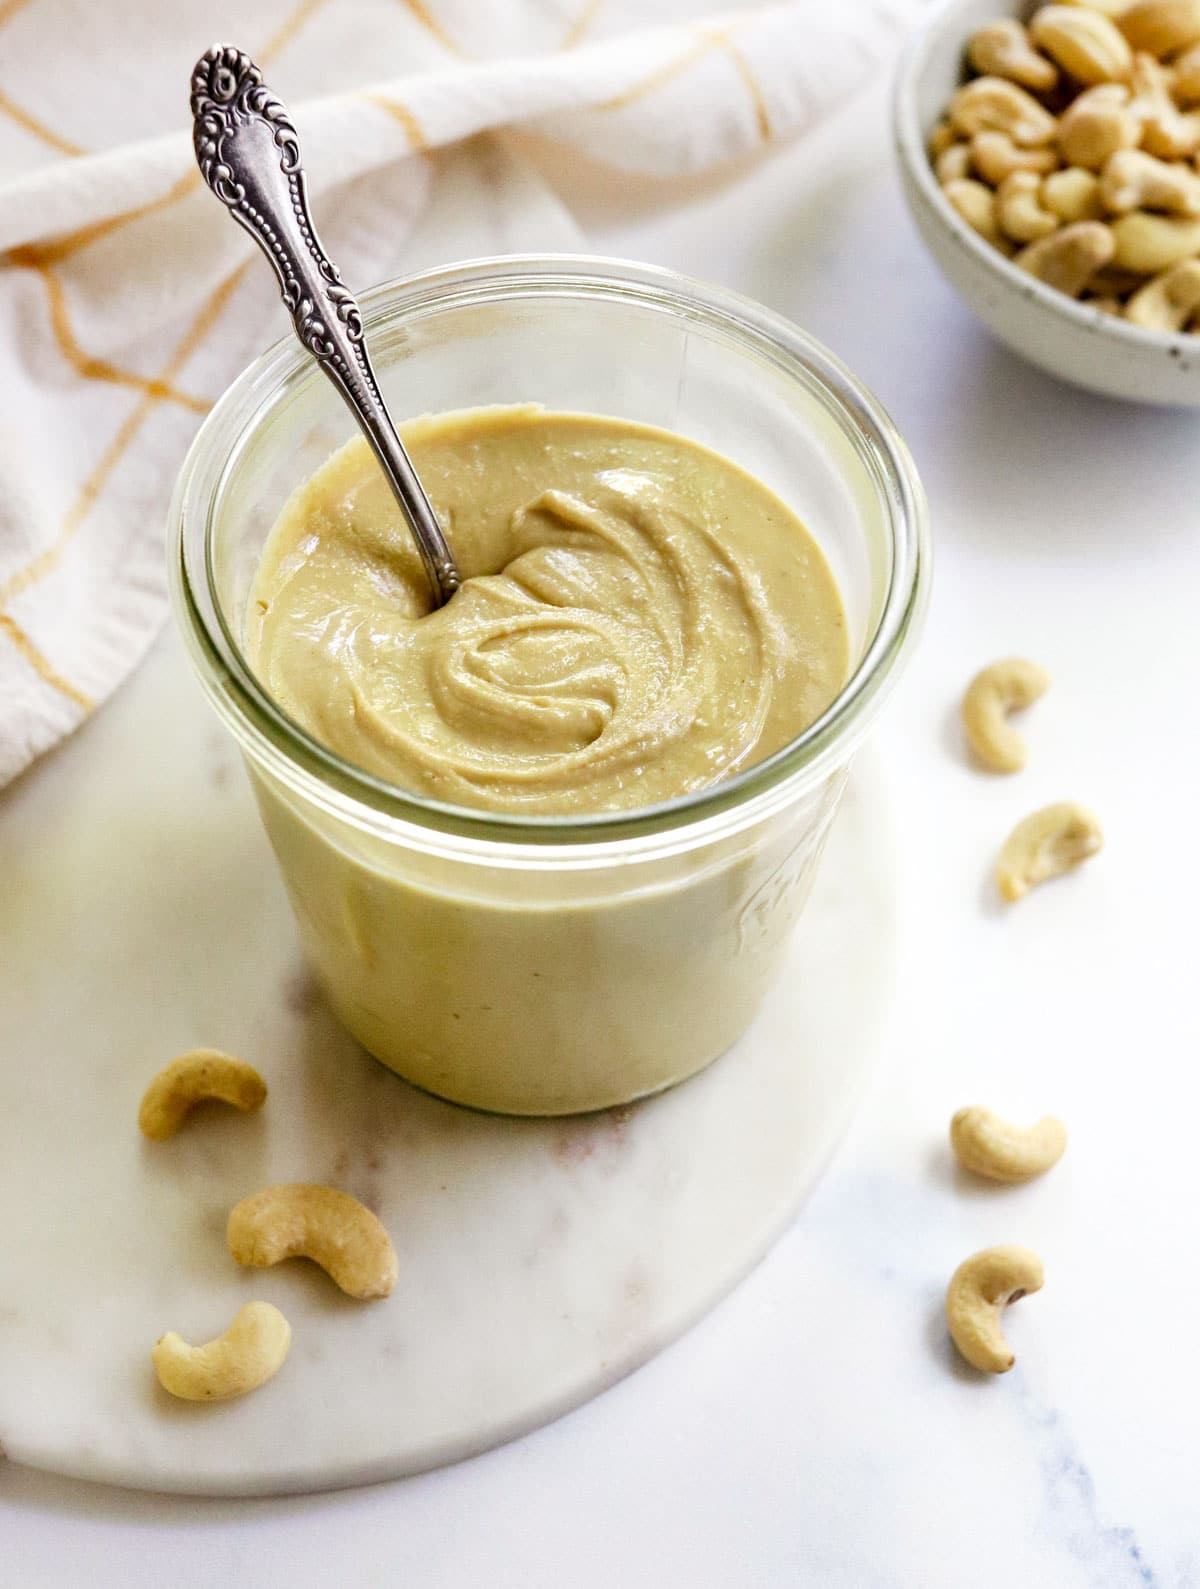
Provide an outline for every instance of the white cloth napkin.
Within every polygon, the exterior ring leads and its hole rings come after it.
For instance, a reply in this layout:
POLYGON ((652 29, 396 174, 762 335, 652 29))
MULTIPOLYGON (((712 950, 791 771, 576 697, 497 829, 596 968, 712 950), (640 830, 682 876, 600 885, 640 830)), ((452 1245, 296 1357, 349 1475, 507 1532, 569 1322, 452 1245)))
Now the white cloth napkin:
POLYGON ((188 89, 192 63, 214 41, 235 43, 256 59, 298 126, 317 219, 330 253, 355 289, 430 262, 434 250, 455 258, 484 250, 583 246, 567 215, 502 134, 518 125, 594 161, 664 179, 748 155, 804 130, 883 59, 921 0, 808 0, 716 12, 696 0, 0 0, 0 518, 0 785, 71 730, 137 665, 165 613, 164 518, 172 481, 193 431, 221 389, 256 352, 288 329, 269 268, 200 182, 191 147, 188 89))

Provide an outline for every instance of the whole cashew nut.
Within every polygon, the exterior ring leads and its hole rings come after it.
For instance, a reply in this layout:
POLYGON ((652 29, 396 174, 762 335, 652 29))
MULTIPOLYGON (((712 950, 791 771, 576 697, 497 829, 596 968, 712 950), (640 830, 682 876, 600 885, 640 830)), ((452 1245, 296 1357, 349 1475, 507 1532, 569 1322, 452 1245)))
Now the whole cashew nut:
POLYGON ((1145 275, 1153 275, 1200 253, 1200 219, 1171 217, 1138 211, 1118 217, 1112 224, 1111 231, 1114 243, 1113 263, 1118 269, 1145 275))
POLYGON ((1150 154, 1169 159, 1188 158, 1200 148, 1200 113, 1180 111, 1172 96, 1170 76, 1165 68, 1151 55, 1142 52, 1135 55, 1131 78, 1133 93, 1129 109, 1140 123, 1140 144, 1150 154))
POLYGON ((995 212, 998 225, 1005 235, 1020 243, 1029 243, 1048 236, 1059 229, 1061 222, 1057 215, 1042 207, 1040 200, 1041 178, 1034 172, 1016 171, 1006 178, 997 191, 995 212))
POLYGON ((1047 145, 1053 141, 1057 128, 1057 121, 1036 99, 1016 84, 1000 77, 988 76, 972 80, 958 90, 950 103, 949 120, 962 136, 970 138, 980 131, 991 130, 1006 132, 1020 147, 1037 147, 1047 145))
POLYGON ((946 198, 962 220, 990 244, 1006 253, 1011 253, 1011 246, 1001 233, 997 225, 995 199, 992 190, 982 183, 969 179, 949 181, 943 189, 946 198))
POLYGON ((1140 0, 1120 13, 1116 23, 1132 47, 1164 59, 1200 40, 1200 0, 1140 0))
POLYGON ((1099 12, 1111 19, 1118 17, 1129 6, 1129 0, 1059 0, 1063 4, 1099 12))
POLYGON ((991 186, 996 187, 1007 177, 1017 170, 1049 173, 1054 171, 1058 161, 1056 152, 1051 148, 1019 149, 1007 134, 995 131, 983 131, 975 135, 970 142, 971 161, 979 175, 991 186))
POLYGON ((1009 1184, 1018 1184, 1044 1174, 1062 1158, 1067 1142, 1066 1128, 1057 1118, 1046 1116, 1030 1127, 1018 1127, 986 1107, 972 1106, 957 1111, 950 1122, 950 1141, 957 1160, 967 1170, 984 1177, 1009 1184))
POLYGON ((1007 79, 1032 90, 1041 92, 1054 88, 1058 80, 1058 72, 1053 63, 1032 46, 1026 28, 1016 18, 1001 18, 977 30, 968 43, 967 53, 970 64, 978 73, 1007 79))
POLYGON ((983 1372, 1004 1373, 1011 1369, 1016 1360, 1000 1328, 1000 1310, 1024 1296, 1042 1289, 1045 1269, 1037 1255, 1025 1247, 1007 1245, 984 1249, 962 1262, 952 1277, 946 1294, 945 1311, 951 1339, 966 1361, 983 1372))
POLYGON ((1192 259, 1182 262, 1152 279, 1129 299, 1124 312, 1130 322, 1148 329, 1169 332, 1181 332, 1200 310, 1200 260, 1192 259))
POLYGON ((1018 772, 1027 762, 1026 745, 1008 721, 1008 714, 1025 708, 1045 694, 1050 684, 1049 674, 1036 663, 1025 659, 1010 658, 991 663, 974 676, 964 696, 961 712, 963 725, 968 744, 978 761, 989 770, 1002 773, 1018 772))
POLYGON ((1017 266, 1044 283, 1072 297, 1079 297, 1097 272, 1113 258, 1115 246, 1113 234, 1109 227, 1100 222, 1084 221, 1069 225, 1051 235, 1029 245, 1018 254, 1014 262, 1017 266))
POLYGON ((240 1396, 261 1386, 278 1372, 288 1354, 292 1334, 287 1320, 279 1310, 265 1302, 250 1302, 241 1308, 224 1334, 201 1346, 189 1346, 176 1332, 168 1332, 155 1343, 151 1358, 161 1386, 174 1396, 191 1401, 214 1401, 240 1396))
POLYGON ((1016 826, 1003 846, 996 868, 996 877, 1000 895, 1008 902, 1018 901, 1032 888, 1077 866, 1100 850, 1103 840, 1100 825, 1092 813, 1076 803, 1066 802, 1051 805, 1031 814, 1016 826))
POLYGON ((1176 103, 1182 107, 1189 107, 1200 101, 1200 44, 1190 48, 1177 58, 1172 65, 1170 85, 1172 96, 1176 103))
POLYGON ((945 149, 934 159, 934 170, 938 180, 943 186, 952 181, 967 179, 970 175, 972 160, 971 144, 964 142, 955 142, 945 149))
POLYGON ((1193 218, 1200 216, 1200 177, 1188 165, 1165 162, 1141 150, 1123 150, 1114 154, 1105 165, 1101 179, 1103 203, 1110 212, 1117 214, 1140 210, 1158 210, 1193 218))
POLYGON ((1101 218, 1103 214, 1100 191, 1100 180, 1094 172, 1075 166, 1048 173, 1043 179, 1040 196, 1042 205, 1067 223, 1101 218))
POLYGON ((1187 159, 1200 152, 1200 112, 1193 110, 1181 111, 1173 107, 1170 111, 1155 111, 1142 117, 1142 145, 1148 153, 1170 160, 1187 159))
POLYGON ((173 1060, 156 1075, 144 1094, 139 1111, 139 1127, 145 1136, 154 1140, 164 1140, 176 1134, 194 1105, 203 1100, 213 1099, 225 1102, 244 1112, 254 1111, 261 1107, 267 1096, 267 1087, 259 1073, 246 1062, 213 1049, 196 1049, 173 1060))
POLYGON ((1141 140, 1141 123, 1129 106, 1129 90, 1121 84, 1105 84, 1085 91, 1065 109, 1058 123, 1058 145, 1064 164, 1099 171, 1114 152, 1120 149, 1136 147, 1141 140))
POLYGON ((928 150, 931 161, 935 161, 948 148, 959 140, 959 135, 947 120, 943 118, 936 123, 929 137, 928 150))
POLYGON ((1123 300, 1146 283, 1146 273, 1119 269, 1111 265, 1098 272, 1089 285, 1087 296, 1111 296, 1123 300))
POLYGON ((344 1293, 362 1300, 386 1297, 393 1291, 397 1277, 397 1256, 387 1232, 376 1216, 348 1193, 324 1186, 295 1183, 271 1186, 239 1202, 230 1213, 227 1230, 229 1252, 240 1265, 269 1266, 292 1256, 306 1256, 324 1268, 344 1293))
POLYGON ((1040 8, 1032 18, 1029 28, 1030 39, 1074 79, 1088 85, 1124 80, 1131 70, 1133 57, 1129 43, 1115 24, 1101 13, 1088 9, 1052 4, 1040 8))

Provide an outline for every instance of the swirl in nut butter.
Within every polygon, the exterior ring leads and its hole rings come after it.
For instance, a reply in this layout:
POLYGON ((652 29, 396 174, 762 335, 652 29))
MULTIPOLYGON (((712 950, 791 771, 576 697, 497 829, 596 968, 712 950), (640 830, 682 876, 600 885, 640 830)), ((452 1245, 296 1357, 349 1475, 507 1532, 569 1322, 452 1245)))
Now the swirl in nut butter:
POLYGON ((847 622, 831 570, 806 528, 771 490, 729 460, 677 434, 627 421, 525 406, 467 411, 413 421, 402 433, 465 578, 447 606, 430 612, 425 578, 409 535, 365 443, 352 440, 295 492, 268 539, 249 604, 246 643, 255 672, 287 713, 333 752, 400 787, 451 804, 532 815, 589 814, 648 806, 703 789, 772 754, 827 709, 847 677, 847 622))

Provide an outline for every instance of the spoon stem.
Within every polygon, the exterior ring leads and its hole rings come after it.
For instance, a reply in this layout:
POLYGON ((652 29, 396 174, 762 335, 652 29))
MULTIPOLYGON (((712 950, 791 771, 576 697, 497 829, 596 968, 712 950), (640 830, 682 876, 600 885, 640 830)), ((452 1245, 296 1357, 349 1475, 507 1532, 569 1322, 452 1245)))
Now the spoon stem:
POLYGON ((271 93, 254 61, 231 45, 211 47, 196 64, 191 79, 194 148, 199 167, 209 187, 263 250, 275 272, 297 336, 346 401, 381 466, 420 551, 436 605, 447 602, 460 583, 460 576, 431 504, 391 418, 369 358, 360 308, 323 248, 311 218, 298 138, 285 107, 271 93))

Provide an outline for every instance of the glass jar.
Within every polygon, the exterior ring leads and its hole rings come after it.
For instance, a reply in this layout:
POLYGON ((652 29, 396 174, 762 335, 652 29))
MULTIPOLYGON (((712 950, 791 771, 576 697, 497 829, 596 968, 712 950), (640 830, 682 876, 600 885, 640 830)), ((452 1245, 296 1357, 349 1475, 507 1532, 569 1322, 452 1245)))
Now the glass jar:
POLYGON ((370 1052, 418 1086, 462 1104, 513 1114, 562 1114, 621 1104, 684 1080, 724 1052, 745 1030, 777 972, 786 938, 806 898, 851 760, 910 649, 927 594, 929 554, 925 499, 907 450, 881 408, 831 355, 789 323, 746 299, 658 268, 587 257, 530 256, 471 261, 381 286, 361 299, 373 360, 395 417, 519 401, 627 418, 670 429, 722 453, 765 481, 807 524, 828 557, 846 605, 852 657, 849 681, 825 715, 776 754, 712 788, 644 811, 532 818, 450 807, 395 787, 340 759, 286 716, 255 679, 242 652, 242 620, 261 547, 287 497, 351 432, 350 416, 313 363, 290 338, 263 354, 228 390, 197 434, 172 501, 170 559, 175 612, 205 692, 241 747, 311 963, 341 1021, 370 1052))

